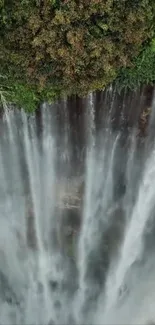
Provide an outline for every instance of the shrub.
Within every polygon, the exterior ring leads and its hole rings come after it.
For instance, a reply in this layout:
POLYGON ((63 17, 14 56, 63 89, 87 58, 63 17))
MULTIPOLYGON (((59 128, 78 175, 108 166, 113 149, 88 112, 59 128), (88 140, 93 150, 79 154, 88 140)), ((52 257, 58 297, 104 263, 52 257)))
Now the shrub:
POLYGON ((47 93, 51 100, 59 96, 74 94, 84 95, 89 91, 97 89, 101 89, 114 80, 121 69, 122 76, 126 74, 126 68, 133 64, 133 59, 138 55, 142 48, 142 46, 152 39, 154 33, 155 11, 155 4, 154 0, 41 0, 16 0, 12 1, 8 0, 0 0, 0 75, 5 76, 7 81, 12 82, 13 92, 13 100, 21 101, 18 90, 22 88, 23 100, 29 104, 33 98, 34 104, 42 98, 46 98, 47 93), (26 95, 23 94, 25 86, 26 95))
POLYGON ((149 44, 145 45, 137 57, 133 59, 131 67, 125 68, 120 69, 120 70, 117 77, 115 82, 118 90, 122 90, 124 88, 136 89, 138 87, 142 84, 142 85, 149 84, 153 84, 155 81, 155 39, 152 39, 152 40, 149 44))

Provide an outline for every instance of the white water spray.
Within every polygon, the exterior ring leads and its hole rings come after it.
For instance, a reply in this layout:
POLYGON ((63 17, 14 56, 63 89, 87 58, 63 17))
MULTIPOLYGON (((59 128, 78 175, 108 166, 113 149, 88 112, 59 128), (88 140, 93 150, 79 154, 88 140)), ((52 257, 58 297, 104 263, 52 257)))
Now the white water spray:
MULTIPOLYGON (((111 127, 111 115, 115 110, 115 91, 110 105, 111 110, 107 121, 107 125, 97 133, 95 123, 95 97, 91 93, 86 103, 87 109, 86 123, 87 131, 87 152, 85 164, 84 180, 85 194, 78 194, 78 189, 70 195, 76 202, 71 203, 63 201, 63 196, 67 197, 66 188, 63 183, 64 175, 57 167, 62 165, 64 154, 70 154, 70 144, 73 139, 69 139, 69 128, 64 126, 61 154, 57 149, 56 119, 53 119, 51 108, 45 104, 42 109, 42 128, 40 137, 37 132, 37 123, 33 115, 28 117, 24 112, 9 109, 5 106, 5 117, 0 123, 1 130, 0 147, 0 296, 0 324, 48 325, 71 324, 136 324, 145 324, 155 317, 153 302, 155 295, 154 266, 155 268, 154 246, 155 166, 155 147, 153 143, 147 152, 147 147, 140 153, 145 163, 139 164, 139 149, 135 131, 130 135, 125 148, 123 140, 123 131, 115 132, 111 127), (66 226, 67 222, 73 224, 73 220, 77 222, 79 228, 72 229, 70 224, 66 226), (137 307, 134 301, 138 301, 137 307)), ((62 103, 67 111, 67 101, 62 103)), ((151 142, 155 141, 151 133, 151 142)), ((78 184, 78 180, 70 183, 78 184)), ((106 97, 111 95, 110 91, 106 97)))

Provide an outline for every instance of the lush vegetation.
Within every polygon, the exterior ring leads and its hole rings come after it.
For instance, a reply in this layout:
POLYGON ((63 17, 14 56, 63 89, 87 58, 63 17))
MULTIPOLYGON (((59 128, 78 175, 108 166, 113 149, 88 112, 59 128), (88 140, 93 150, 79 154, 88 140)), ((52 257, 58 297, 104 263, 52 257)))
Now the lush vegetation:
POLYGON ((85 95, 89 90, 102 89, 116 78, 118 87, 127 86, 134 87, 141 83, 155 81, 155 48, 153 39, 155 30, 155 0, 20 0, 0 0, 0 93, 9 101, 15 102, 29 110, 33 110, 37 103, 45 99, 50 101, 60 96, 74 94, 85 95))
POLYGON ((117 86, 117 89, 120 90, 123 88, 127 88, 134 89, 141 85, 141 84, 145 85, 150 84, 150 85, 155 83, 155 38, 153 38, 150 43, 144 46, 143 47, 138 56, 133 59, 130 67, 122 68, 119 71, 115 82, 117 86))

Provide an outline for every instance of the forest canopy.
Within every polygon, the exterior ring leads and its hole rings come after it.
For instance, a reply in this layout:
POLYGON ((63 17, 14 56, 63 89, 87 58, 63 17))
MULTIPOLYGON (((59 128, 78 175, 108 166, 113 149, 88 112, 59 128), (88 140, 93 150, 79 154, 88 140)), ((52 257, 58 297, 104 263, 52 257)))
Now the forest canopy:
POLYGON ((20 0, 0 0, 0 88, 1 94, 6 96, 8 100, 16 102, 20 105, 27 105, 32 110, 40 100, 51 100, 57 97, 75 94, 84 95, 88 92, 98 89, 102 89, 115 80, 120 87, 127 86, 132 87, 144 82, 155 82, 155 0, 20 0), (144 70, 148 71, 145 79, 144 70))

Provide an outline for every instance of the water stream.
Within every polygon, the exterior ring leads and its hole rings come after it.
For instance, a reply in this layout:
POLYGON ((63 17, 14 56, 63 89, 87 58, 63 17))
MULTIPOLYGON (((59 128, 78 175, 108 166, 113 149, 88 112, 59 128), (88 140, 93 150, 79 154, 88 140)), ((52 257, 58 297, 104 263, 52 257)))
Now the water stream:
POLYGON ((8 108, 4 102, 4 113, 0 123, 0 317, 0 324, 11 325, 29 325, 90 324, 94 325, 105 324, 148 324, 155 321, 154 303, 155 299, 155 212, 155 134, 153 126, 155 122, 155 102, 153 98, 151 118, 148 127, 148 134, 144 141, 137 135, 139 111, 133 113, 134 107, 133 99, 122 104, 122 111, 117 101, 115 90, 109 89, 105 93, 97 111, 95 94, 90 94, 78 107, 78 119, 72 115, 67 100, 50 106, 44 104, 41 109, 41 129, 38 133, 38 124, 35 114, 28 115, 22 110, 8 108), (135 122, 127 126, 128 117, 135 122))

